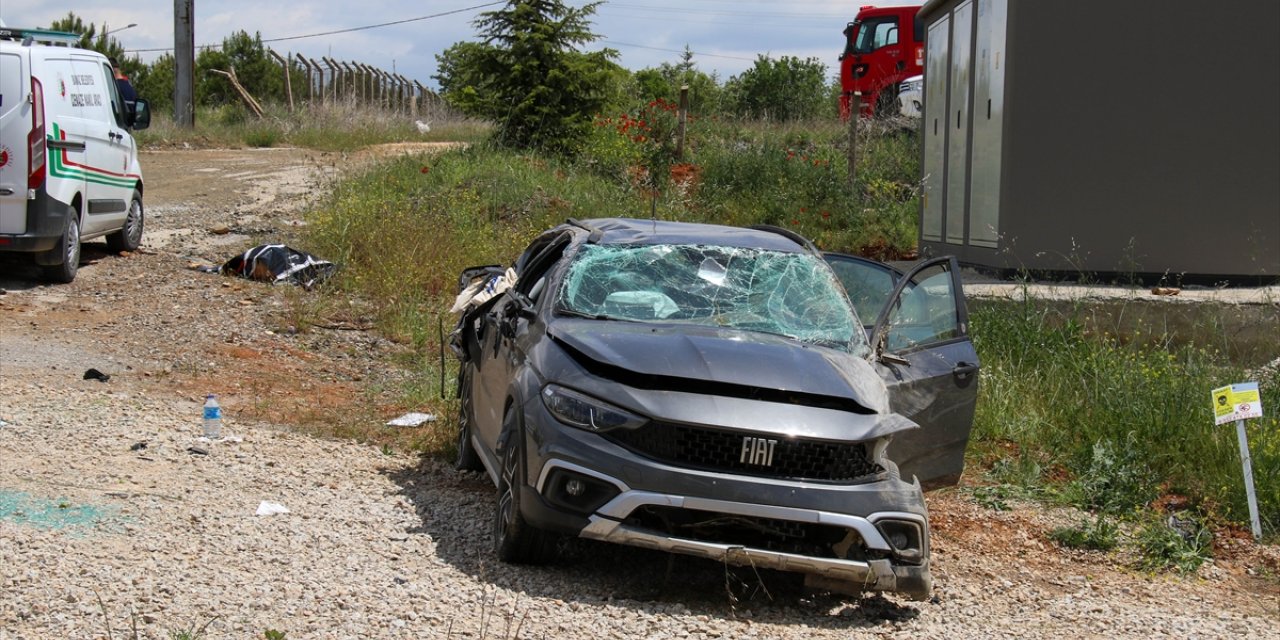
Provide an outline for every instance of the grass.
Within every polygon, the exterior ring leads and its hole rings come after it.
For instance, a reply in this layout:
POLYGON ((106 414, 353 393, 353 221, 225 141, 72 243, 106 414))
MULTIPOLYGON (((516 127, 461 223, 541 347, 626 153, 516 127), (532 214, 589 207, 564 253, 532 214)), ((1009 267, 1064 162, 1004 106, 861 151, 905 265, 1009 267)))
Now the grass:
MULTIPOLYGON (((1214 523, 1249 521, 1237 442, 1233 428, 1213 426, 1209 392, 1212 388, 1249 379, 1259 353, 1244 354, 1218 348, 1223 338, 1220 324, 1207 319, 1250 312, 1225 306, 1204 315, 1205 323, 1172 326, 1155 321, 1118 334, 1086 304, 1061 305, 1032 299, 1019 303, 987 302, 971 304, 971 326, 983 368, 971 453, 977 462, 1027 485, 1051 485, 1056 498, 1091 511, 1115 515, 1140 513, 1164 493, 1189 496, 1192 510, 1214 523)), ((1269 417, 1248 422, 1254 477, 1264 529, 1274 532, 1280 525, 1280 419, 1274 411, 1269 417)), ((1280 379, 1262 379, 1263 407, 1280 407, 1280 379)), ((1268 356, 1280 350, 1280 337, 1271 332, 1259 347, 1268 356)), ((1135 305, 1128 313, 1142 315, 1145 311, 1135 305)))
POLYGON ((1113 549, 1118 545, 1118 526, 1104 517, 1100 516, 1094 519, 1086 520, 1077 526, 1056 528, 1049 533, 1050 539, 1065 547, 1081 549, 1105 551, 1113 549))
POLYGON ((488 125, 445 112, 422 114, 418 119, 432 119, 430 134, 421 134, 410 115, 355 104, 342 103, 313 107, 293 114, 283 105, 266 105, 266 117, 257 120, 238 105, 199 108, 196 114, 194 128, 178 127, 168 113, 154 113, 150 128, 133 133, 141 148, 184 146, 228 148, 290 146, 333 151, 348 151, 375 144, 404 142, 473 141, 482 139, 489 131, 488 125))

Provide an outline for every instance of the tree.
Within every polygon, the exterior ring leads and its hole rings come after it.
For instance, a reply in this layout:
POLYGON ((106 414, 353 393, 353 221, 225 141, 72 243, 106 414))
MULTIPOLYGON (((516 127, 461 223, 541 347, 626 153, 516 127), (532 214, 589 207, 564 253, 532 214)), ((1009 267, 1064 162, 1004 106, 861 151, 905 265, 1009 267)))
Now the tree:
POLYGON ((689 86, 689 109, 691 113, 702 115, 716 111, 720 104, 722 92, 716 77, 699 71, 693 61, 693 53, 687 45, 681 56, 681 62, 676 64, 662 63, 658 68, 647 68, 636 72, 635 77, 640 97, 644 103, 659 99, 678 103, 680 87, 689 86))
POLYGON ((768 118, 784 121, 816 117, 829 111, 826 66, 815 58, 801 59, 789 56, 773 60, 761 55, 757 59, 753 67, 734 77, 727 83, 725 90, 736 114, 749 117, 768 118))
POLYGON ((474 23, 482 42, 455 44, 438 57, 441 63, 438 79, 449 102, 466 113, 498 122, 497 140, 518 148, 540 148, 564 153, 572 150, 589 129, 591 118, 611 99, 611 90, 618 85, 613 49, 584 53, 577 48, 598 38, 590 30, 590 17, 601 3, 593 2, 576 9, 559 0, 511 0, 500 10, 482 13, 474 23))
POLYGON ((82 19, 73 12, 69 12, 66 16, 51 23, 48 29, 79 34, 81 38, 77 44, 80 48, 93 50, 115 60, 127 75, 131 76, 146 66, 136 56, 127 57, 123 46, 115 37, 107 35, 110 30, 105 21, 100 28, 91 23, 85 24, 82 19))
POLYGON ((486 83, 480 68, 480 59, 489 53, 485 44, 461 40, 435 56, 437 63, 437 72, 433 77, 439 84, 441 97, 451 105, 469 112, 486 113, 495 111, 495 104, 483 104, 486 99, 493 96, 479 96, 475 88, 486 83))
POLYGON ((259 32, 251 36, 244 31, 238 31, 224 39, 220 49, 203 49, 198 55, 196 61, 196 98, 198 103, 210 105, 239 103, 239 97, 225 77, 209 72, 213 69, 227 71, 234 68, 239 81, 249 93, 259 100, 278 99, 283 95, 283 68, 268 55, 259 32))
POLYGON ((176 74, 174 56, 170 53, 166 53, 149 65, 142 65, 136 72, 129 74, 133 84, 139 96, 148 99, 153 113, 167 112, 171 110, 174 86, 176 74))

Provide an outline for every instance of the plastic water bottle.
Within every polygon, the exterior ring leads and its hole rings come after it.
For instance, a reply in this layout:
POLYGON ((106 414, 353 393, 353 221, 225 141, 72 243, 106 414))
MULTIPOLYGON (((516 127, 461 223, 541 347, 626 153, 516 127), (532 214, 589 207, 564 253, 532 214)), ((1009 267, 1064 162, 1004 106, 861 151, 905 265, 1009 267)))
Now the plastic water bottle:
POLYGON ((221 437, 222 420, 222 412, 214 394, 210 394, 206 396, 206 401, 203 406, 203 433, 206 438, 213 439, 217 439, 221 437))

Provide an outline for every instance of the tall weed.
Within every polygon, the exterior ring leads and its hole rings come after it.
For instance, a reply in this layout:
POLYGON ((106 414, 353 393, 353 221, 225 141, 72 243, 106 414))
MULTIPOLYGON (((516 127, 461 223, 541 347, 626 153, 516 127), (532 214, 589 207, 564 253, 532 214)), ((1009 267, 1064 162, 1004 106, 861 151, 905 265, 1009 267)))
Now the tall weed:
MULTIPOLYGON (((1063 491, 1072 502, 1087 508, 1116 513, 1138 507, 1156 497, 1160 489, 1189 496, 1210 513, 1240 522, 1248 519, 1239 453, 1233 428, 1214 426, 1208 392, 1221 385, 1248 379, 1247 369, 1215 349, 1200 346, 1218 340, 1216 326, 1201 326, 1199 334, 1144 333, 1140 328, 1120 336, 1092 325, 1085 304, 1065 308, 1032 298, 1019 303, 971 303, 971 327, 983 366, 974 435, 978 451, 1012 447, 1037 453, 1045 459, 1044 469, 1064 468, 1071 479, 1063 491)), ((1272 532, 1280 525, 1280 419, 1275 414, 1248 423, 1254 473, 1264 526, 1272 532)), ((1263 406, 1280 406, 1280 386, 1274 380, 1263 384, 1263 406)), ((1280 347, 1280 340, 1271 338, 1271 352, 1280 347)))

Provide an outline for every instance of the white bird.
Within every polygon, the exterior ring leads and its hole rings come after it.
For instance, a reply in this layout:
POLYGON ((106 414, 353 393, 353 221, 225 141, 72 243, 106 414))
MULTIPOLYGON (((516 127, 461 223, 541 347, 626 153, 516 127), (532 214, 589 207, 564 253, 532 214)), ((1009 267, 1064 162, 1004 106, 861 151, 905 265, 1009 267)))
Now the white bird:
POLYGON ((424 135, 430 133, 430 122, 432 121, 423 122, 419 120, 415 120, 415 124, 419 132, 424 135))

